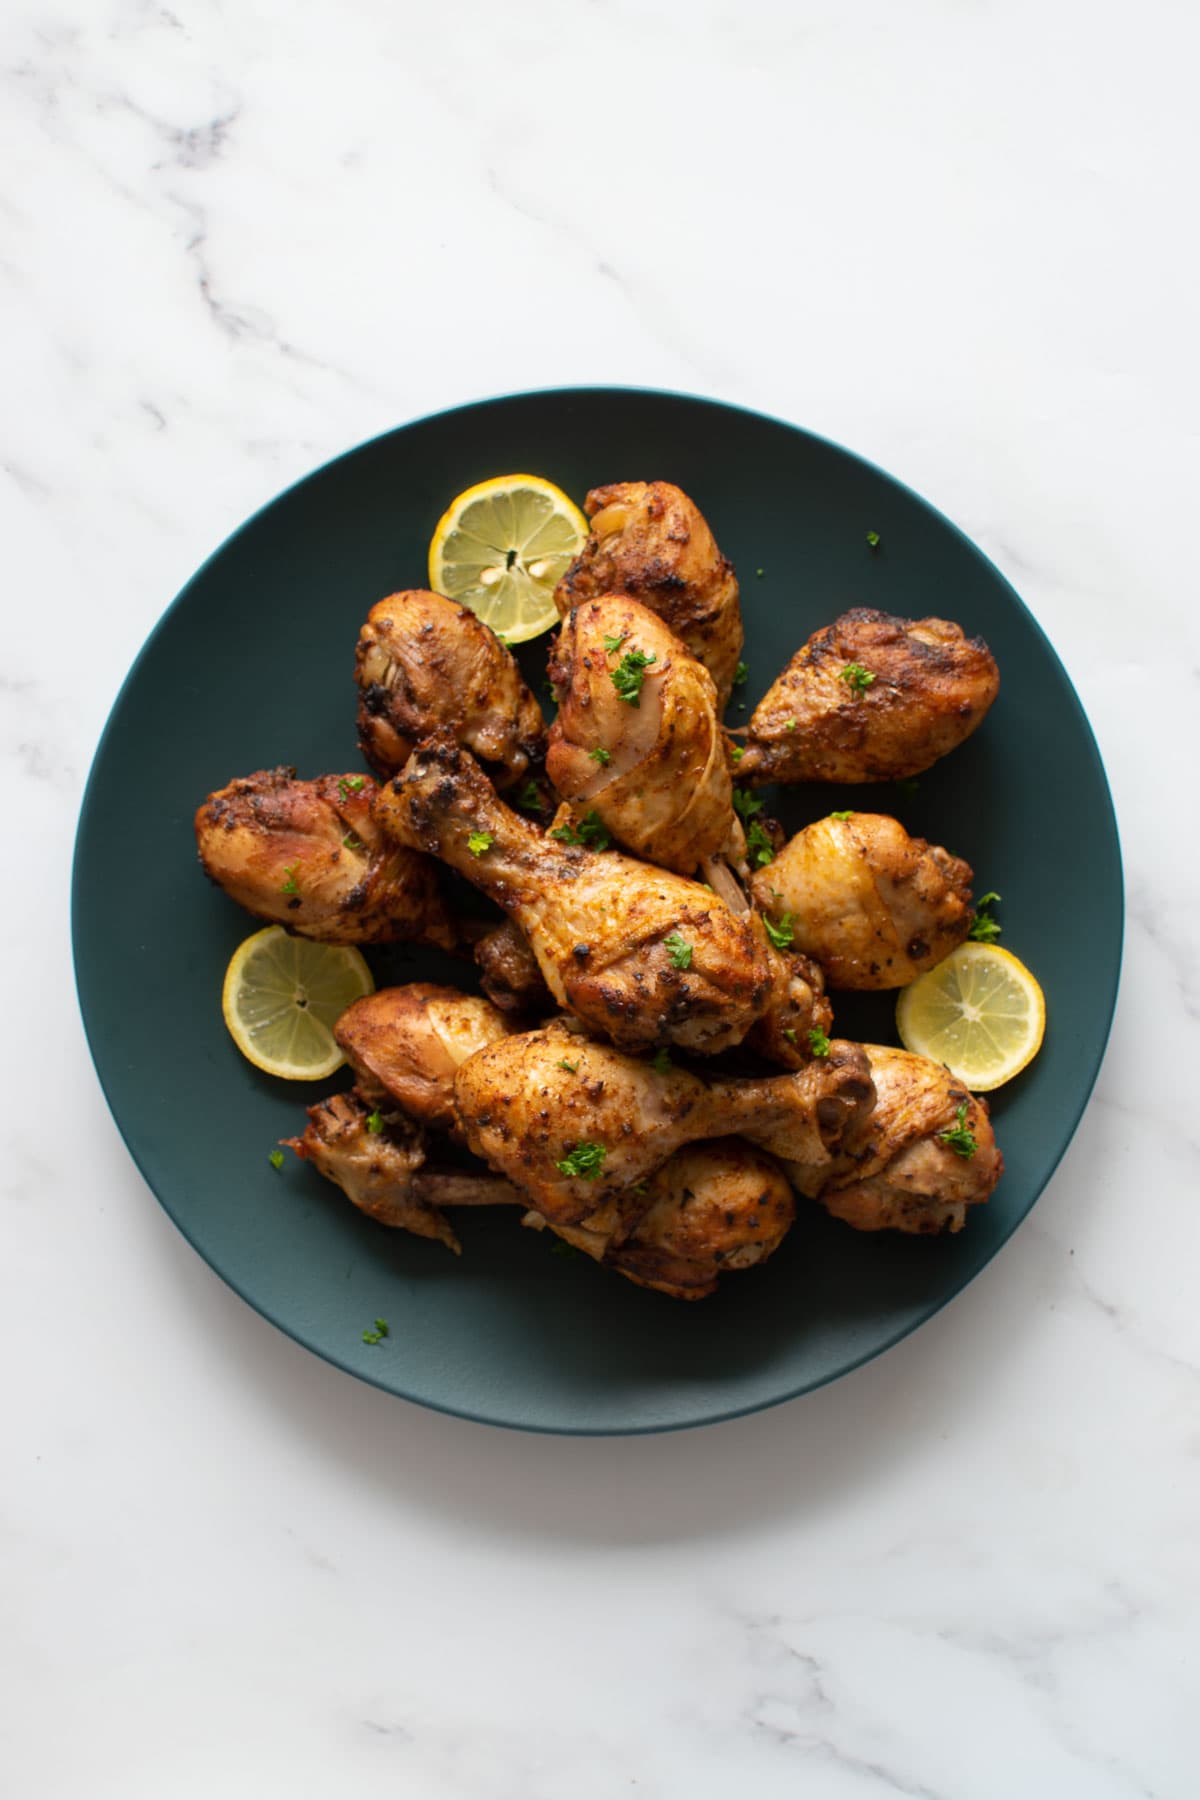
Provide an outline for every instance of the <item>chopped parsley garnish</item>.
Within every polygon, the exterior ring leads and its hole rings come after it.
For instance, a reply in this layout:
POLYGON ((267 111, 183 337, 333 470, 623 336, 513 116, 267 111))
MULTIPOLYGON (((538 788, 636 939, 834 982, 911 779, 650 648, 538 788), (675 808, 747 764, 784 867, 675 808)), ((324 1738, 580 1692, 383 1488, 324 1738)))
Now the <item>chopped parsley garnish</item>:
POLYGON ((964 1159, 969 1159, 975 1156, 978 1147, 976 1138, 966 1125, 969 1104, 965 1100, 956 1108, 956 1122, 954 1126, 936 1134, 939 1141, 943 1142, 956 1154, 964 1159))
POLYGON ((839 677, 860 695, 876 681, 876 675, 857 662, 849 662, 840 672, 839 677))
POLYGON ((269 1161, 272 1167, 278 1170, 282 1168, 284 1160, 283 1150, 279 1148, 275 1148, 269 1154, 269 1161))
POLYGON ((852 810, 840 810, 832 812, 829 816, 833 820, 841 822, 846 821, 853 816, 852 810))
POLYGON ((280 893, 287 895, 296 894, 298 890, 296 878, 296 872, 299 866, 298 862, 284 868, 284 873, 287 878, 280 888, 280 893))
POLYGON ((556 1066, 561 1069, 572 1074, 578 1072, 579 1063, 572 1063, 564 1058, 559 1060, 556 1066))
POLYGON ((869 547, 872 551, 877 550, 880 546, 881 541, 880 534, 876 531, 872 530, 868 530, 866 534, 866 540, 869 547))
POLYGON ((753 819, 746 834, 747 853, 753 866, 761 868, 771 863, 774 858, 774 849, 770 838, 761 822, 753 819))
POLYGON ((734 787, 732 795, 732 803, 735 811, 743 821, 748 821, 763 810, 764 800, 749 790, 734 787))
POLYGON ((776 949, 785 950, 791 946, 794 939, 793 916, 786 912, 778 923, 764 914, 763 921, 769 939, 776 949))
POLYGON ((355 851, 363 848, 362 840, 358 838, 352 830, 346 834, 342 840, 342 846, 348 850, 355 851))
POLYGON ((610 677, 619 698, 628 704, 636 707, 640 705, 640 696, 644 680, 644 669, 657 662, 656 653, 645 653, 639 650, 632 650, 624 655, 610 677))
POLYGON ((656 1051, 651 1063, 654 1072, 661 1075, 670 1072, 672 1065, 668 1048, 663 1046, 656 1051))
POLYGON ((365 1125, 370 1134, 380 1134, 383 1130, 383 1120, 380 1112, 377 1108, 369 1114, 365 1125))
POLYGON ((829 1056, 830 1046, 830 1039, 822 1028, 811 1028, 807 1034, 811 1054, 816 1058, 823 1058, 829 1056))
POLYGON ((729 748, 731 760, 736 764, 739 763, 745 754, 745 746, 739 745, 730 745, 729 748))
POLYGON ((530 780, 523 787, 518 797, 518 805, 527 810, 538 811, 545 811, 545 803, 535 781, 530 780))
POLYGON ((375 1345, 390 1335, 387 1321, 378 1317, 374 1322, 373 1328, 365 1329, 362 1334, 362 1341, 366 1344, 375 1345))
POLYGON ((765 572, 763 568, 758 568, 754 571, 757 578, 762 578, 765 572))
POLYGON ((735 687, 743 686, 746 682, 748 677, 748 666, 743 660, 737 663, 732 685, 735 687))
POLYGON ((547 679, 542 683, 544 693, 557 704, 559 699, 558 689, 547 679))
POLYGON ((693 946, 686 941, 676 928, 662 941, 668 952, 673 966, 677 969, 686 971, 692 964, 693 946))
POLYGON ((628 631, 623 631, 616 635, 606 635, 602 638, 606 653, 611 655, 616 653, 629 634, 628 631))
POLYGON ((784 1028, 782 1035, 790 1042, 794 1045, 797 1040, 797 1034, 795 1028, 784 1028))
POLYGON ((360 775, 348 778, 339 778, 338 783, 339 797, 342 803, 346 801, 348 792, 358 793, 365 784, 365 777, 360 775))
POLYGON ((479 858, 491 848, 494 840, 492 833, 485 831, 477 831, 470 834, 467 840, 467 848, 472 855, 479 858))
POLYGON ((589 759, 601 766, 608 766, 611 761, 611 754, 606 748, 599 746, 588 752, 589 759))
POLYGON ((565 1176, 588 1180, 599 1179, 607 1153, 606 1147, 600 1143, 585 1141, 577 1144, 565 1158, 555 1163, 556 1169, 565 1176))
POLYGON ((1000 936, 1002 928, 998 921, 991 915, 990 908, 1001 900, 1001 896, 994 892, 989 892, 980 897, 976 905, 976 915, 968 933, 969 940, 985 943, 993 942, 1000 936))
POLYGON ((789 732, 794 732, 797 727, 797 720, 793 717, 785 721, 785 729, 789 732))
POLYGON ((549 836, 569 846, 583 846, 599 851, 607 850, 612 841, 611 835, 597 811, 593 807, 578 824, 567 822, 551 830, 549 836))

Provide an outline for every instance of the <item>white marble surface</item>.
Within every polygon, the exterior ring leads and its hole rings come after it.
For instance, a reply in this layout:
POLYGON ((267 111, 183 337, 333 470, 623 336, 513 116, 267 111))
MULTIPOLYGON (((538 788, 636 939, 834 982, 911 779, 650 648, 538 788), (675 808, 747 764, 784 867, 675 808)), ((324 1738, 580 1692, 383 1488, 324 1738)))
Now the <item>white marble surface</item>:
POLYGON ((6 800, 3 1348, 9 1377, 0 1487, 0 1792, 17 1800, 376 1794, 467 1800, 754 1797, 1181 1800, 1198 1792, 1200 1457, 1197 852, 1189 821, 1197 687, 1196 10, 1175 1, 734 0, 460 3, 9 0, 0 19, 0 264, 5 402, 0 422, 4 619, 0 730, 6 800), (426 1414, 354 1384, 282 1338, 232 1296, 179 1239, 129 1164, 94 1081, 74 1006, 67 931, 67 861, 87 762, 122 674, 168 598, 234 523, 312 464, 404 418, 485 392, 596 379, 681 387, 757 405, 835 436, 901 474, 958 520, 1013 578, 1064 655, 1097 728, 1122 822, 1130 907, 1124 986, 1110 1056, 1074 1146, 1028 1224, 968 1294, 890 1355, 802 1403, 717 1429, 643 1442, 526 1439, 426 1414))

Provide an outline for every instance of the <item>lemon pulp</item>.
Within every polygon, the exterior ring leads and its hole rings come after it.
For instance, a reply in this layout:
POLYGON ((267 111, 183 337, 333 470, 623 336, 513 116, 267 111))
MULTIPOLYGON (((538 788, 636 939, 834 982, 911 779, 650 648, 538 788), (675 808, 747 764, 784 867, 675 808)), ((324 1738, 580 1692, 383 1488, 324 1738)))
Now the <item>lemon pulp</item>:
POLYGON ((908 1050, 942 1063, 972 1092, 987 1092, 1010 1080, 1033 1059, 1041 1045, 1045 1026, 1045 998, 1034 976, 1013 954, 997 945, 968 942, 903 990, 897 1001, 896 1022, 901 1041, 908 1050))
POLYGON ((253 1064, 268 1073, 290 1080, 316 1080, 333 1073, 345 1059, 332 1034, 337 1018, 355 1000, 374 990, 373 978, 363 956, 353 947, 324 944, 292 935, 276 924, 252 935, 237 948, 227 968, 221 997, 224 1020, 239 1050, 253 1064))
POLYGON ((492 478, 468 488, 451 502, 434 532, 429 554, 429 587, 467 606, 511 645, 536 637, 558 621, 553 591, 588 536, 587 520, 565 493, 541 477, 519 474, 492 478))

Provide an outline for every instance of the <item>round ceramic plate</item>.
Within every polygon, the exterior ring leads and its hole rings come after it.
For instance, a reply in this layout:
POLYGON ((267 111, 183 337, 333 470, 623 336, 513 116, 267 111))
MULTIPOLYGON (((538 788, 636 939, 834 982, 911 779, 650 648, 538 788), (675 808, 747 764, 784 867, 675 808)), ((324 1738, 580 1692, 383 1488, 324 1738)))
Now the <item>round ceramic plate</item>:
MULTIPOLYGON (((548 1431, 620 1434, 695 1425, 767 1406, 832 1380, 910 1333, 972 1279, 1030 1209, 1066 1148, 1097 1076, 1115 1000, 1122 930, 1122 886, 1115 820, 1098 749, 1067 675, 1030 613, 992 565, 954 526, 904 486, 849 452, 778 421, 698 398, 611 389, 531 393, 454 410, 399 429, 328 464, 255 515, 207 562, 165 614, 124 684, 98 750, 81 814, 74 873, 73 934, 82 1011, 101 1083, 133 1157, 171 1217, 210 1265, 264 1316, 326 1359, 401 1396, 476 1420, 548 1431), (885 788, 777 790, 769 804, 792 830, 841 804, 886 811, 972 862, 978 890, 999 889, 1004 940, 1037 974, 1049 999, 1046 1045, 1032 1067, 992 1099, 1007 1171, 992 1200, 945 1240, 857 1234, 807 1204, 783 1248, 763 1269, 727 1279, 716 1297, 691 1307, 639 1289, 584 1259, 565 1259, 508 1213, 462 1217, 463 1256, 372 1224, 294 1157, 277 1173, 267 1159, 276 1140, 302 1128, 304 1106, 347 1083, 345 1073, 310 1089, 264 1077, 239 1057, 222 1024, 219 993, 228 955, 255 924, 203 878, 196 859, 191 817, 202 797, 234 776, 287 761, 305 775, 358 768, 352 660, 359 624, 380 596, 425 582, 428 537, 451 495, 486 476, 516 470, 541 472, 581 501, 589 487, 619 479, 668 478, 694 496, 741 576, 749 675, 727 717, 739 724, 808 634, 851 605, 950 618, 990 642, 1003 675, 999 699, 979 732, 907 790, 885 788), (380 1315, 391 1335, 374 1347, 361 1334, 380 1315)), ((439 978, 473 986, 468 969, 420 948, 368 953, 379 981, 439 978)), ((895 1042, 892 996, 843 996, 836 1009, 840 1034, 895 1042)), ((520 652, 527 676, 542 691, 547 639, 520 652)))

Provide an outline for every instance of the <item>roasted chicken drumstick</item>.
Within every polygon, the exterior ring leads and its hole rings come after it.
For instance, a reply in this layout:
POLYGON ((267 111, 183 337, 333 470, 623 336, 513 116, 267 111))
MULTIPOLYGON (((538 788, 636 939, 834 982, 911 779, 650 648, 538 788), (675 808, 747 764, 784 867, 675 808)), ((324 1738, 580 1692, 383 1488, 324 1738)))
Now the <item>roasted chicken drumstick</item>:
POLYGON ((500 801, 482 771, 445 731, 423 744, 376 801, 375 820, 400 843, 428 850, 449 864, 505 909, 526 936, 556 1003, 625 1048, 638 1049, 671 1042, 707 1054, 740 1043, 760 1018, 786 1019, 773 1044, 781 1061, 800 1063, 808 1029, 826 1026, 831 1017, 818 973, 801 958, 775 951, 758 919, 738 918, 708 888, 614 852, 599 853, 547 837, 500 801))
POLYGON ((545 753, 545 725, 538 703, 524 682, 512 653, 473 612, 451 600, 426 590, 408 590, 391 595, 372 608, 358 641, 355 670, 359 693, 359 744, 369 763, 384 777, 402 768, 416 742, 445 725, 486 764, 497 786, 504 787, 517 780, 545 753))
POLYGON ((963 741, 981 723, 999 691, 997 663, 981 639, 968 639, 957 625, 935 617, 915 621, 857 607, 810 637, 752 714, 738 771, 739 780, 756 783, 818 781, 854 783, 899 779, 918 774, 963 741))
POLYGON ((833 989, 886 989, 904 986, 945 957, 966 938, 972 922, 970 865, 939 847, 909 836, 899 822, 885 815, 855 812, 820 819, 797 834, 752 878, 751 889, 756 904, 769 915, 790 917, 795 946, 819 963, 833 989))
POLYGON ((580 817, 593 808, 611 834, 635 854, 685 876, 694 873, 705 858, 722 854, 736 866, 745 860, 745 840, 732 804, 732 786, 712 675, 651 610, 624 595, 609 595, 577 604, 565 620, 550 660, 549 675, 559 696, 559 713, 550 730, 547 772, 558 793, 580 817))
POLYGON ((510 1028, 503 1014, 486 999, 432 983, 420 982, 381 989, 353 1003, 338 1019, 334 1034, 354 1073, 358 1092, 367 1100, 395 1102, 412 1119, 438 1129, 451 1130, 456 1126, 452 1086, 458 1067, 479 1049, 507 1034, 510 1028))
POLYGON ((560 583, 554 598, 563 617, 582 602, 607 594, 627 594, 652 610, 712 674, 722 708, 729 699, 744 640, 737 580, 731 564, 721 555, 705 519, 687 495, 668 482, 622 482, 591 490, 584 504, 592 530, 580 554, 560 583))
POLYGON ((457 943, 457 932, 441 899, 436 868, 427 858, 386 838, 372 818, 376 784, 361 774, 300 780, 291 767, 279 767, 236 780, 209 796, 194 815, 199 858, 208 876, 239 904, 258 917, 283 923, 299 935, 331 943, 359 944, 417 939, 449 949, 457 943))

